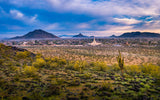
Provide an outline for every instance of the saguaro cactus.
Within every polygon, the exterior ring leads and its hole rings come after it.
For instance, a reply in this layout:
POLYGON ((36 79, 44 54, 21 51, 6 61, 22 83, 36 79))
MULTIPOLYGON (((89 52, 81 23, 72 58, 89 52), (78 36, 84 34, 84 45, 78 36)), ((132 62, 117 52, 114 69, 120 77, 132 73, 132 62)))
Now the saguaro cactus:
POLYGON ((121 52, 119 50, 119 56, 118 54, 117 60, 119 67, 120 67, 122 76, 123 76, 124 64, 124 56, 122 59, 121 52))

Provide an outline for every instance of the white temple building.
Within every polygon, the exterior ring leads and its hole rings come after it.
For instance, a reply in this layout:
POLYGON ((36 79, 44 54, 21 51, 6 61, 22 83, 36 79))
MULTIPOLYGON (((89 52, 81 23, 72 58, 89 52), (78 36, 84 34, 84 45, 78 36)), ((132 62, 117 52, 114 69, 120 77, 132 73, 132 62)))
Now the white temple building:
POLYGON ((94 46, 101 45, 101 43, 96 42, 95 37, 94 38, 94 39, 92 43, 88 43, 88 45, 94 46))

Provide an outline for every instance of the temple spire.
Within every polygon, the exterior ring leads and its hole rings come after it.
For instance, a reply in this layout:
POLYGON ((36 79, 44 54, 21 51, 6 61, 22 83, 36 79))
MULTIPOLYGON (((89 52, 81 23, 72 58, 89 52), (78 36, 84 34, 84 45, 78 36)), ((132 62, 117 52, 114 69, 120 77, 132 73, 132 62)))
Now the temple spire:
POLYGON ((96 46, 96 45, 100 45, 102 43, 97 43, 95 39, 95 35, 92 43, 89 43, 89 45, 96 46))
POLYGON ((93 42, 96 42, 95 37, 94 35, 94 39, 93 42))

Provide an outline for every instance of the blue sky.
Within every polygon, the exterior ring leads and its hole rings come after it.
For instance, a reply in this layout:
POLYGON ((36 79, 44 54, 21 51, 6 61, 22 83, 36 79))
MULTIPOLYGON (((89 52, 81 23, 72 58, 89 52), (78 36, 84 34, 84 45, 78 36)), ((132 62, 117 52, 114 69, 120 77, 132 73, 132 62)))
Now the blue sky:
POLYGON ((160 33, 160 10, 159 3, 160 5, 160 0, 0 0, 0 38, 17 36, 18 35, 22 35, 27 33, 35 29, 42 29, 57 35, 61 35, 66 34, 71 35, 76 34, 81 32, 86 35, 105 36, 109 36, 113 34, 119 35, 125 32, 136 31, 144 31, 155 32, 160 33))

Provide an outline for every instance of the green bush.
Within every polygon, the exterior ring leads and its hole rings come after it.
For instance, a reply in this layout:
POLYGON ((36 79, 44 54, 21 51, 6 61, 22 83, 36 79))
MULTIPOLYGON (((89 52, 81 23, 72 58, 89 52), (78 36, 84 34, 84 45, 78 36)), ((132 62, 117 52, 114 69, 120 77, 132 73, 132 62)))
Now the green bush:
POLYGON ((113 64, 111 68, 113 71, 119 71, 120 69, 121 68, 117 65, 119 64, 113 64))
POLYGON ((55 68, 59 66, 58 63, 55 62, 53 63, 54 62, 50 63, 49 67, 50 65, 50 68, 55 68))
POLYGON ((22 59, 26 58, 30 56, 30 52, 26 51, 22 51, 24 52, 17 52, 16 55, 17 58, 22 59))
POLYGON ((58 63, 58 65, 62 66, 67 64, 67 61, 64 59, 56 57, 55 57, 51 59, 53 63, 54 62, 58 63))
POLYGON ((74 62, 73 61, 69 61, 67 65, 66 64, 66 69, 74 70, 74 62))
POLYGON ((36 56, 36 58, 42 58, 42 54, 41 53, 37 53, 36 56))
POLYGON ((103 90, 112 91, 114 88, 113 84, 109 82, 104 82, 101 84, 101 88, 98 90, 103 90))
POLYGON ((150 74, 155 77, 159 78, 160 76, 160 66, 155 65, 151 64, 146 64, 142 65, 142 72, 147 73, 145 74, 150 74))
POLYGON ((45 58, 46 63, 46 67, 50 68, 63 67, 67 64, 67 61, 64 59, 59 58, 55 57, 53 58, 45 58))
POLYGON ((125 70, 129 73, 133 75, 139 73, 143 72, 142 71, 140 66, 136 65, 133 65, 125 67, 125 70))
POLYGON ((84 76, 85 79, 90 79, 92 75, 91 73, 85 73, 84 76))
POLYGON ((81 73, 84 71, 82 70, 88 66, 88 64, 84 61, 76 61, 73 66, 73 69, 79 71, 81 73))
POLYGON ((42 58, 37 58, 35 62, 34 61, 32 65, 37 68, 41 68, 46 66, 46 61, 42 58))
POLYGON ((36 74, 37 70, 38 69, 33 66, 25 66, 23 69, 23 73, 29 76, 32 76, 36 74))
POLYGON ((4 61, 4 59, 0 59, 0 65, 2 65, 4 61))
POLYGON ((91 64, 94 65, 95 70, 100 71, 106 71, 110 70, 110 67, 108 67, 106 62, 95 62, 91 64))

